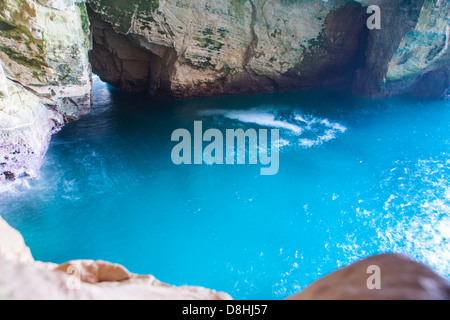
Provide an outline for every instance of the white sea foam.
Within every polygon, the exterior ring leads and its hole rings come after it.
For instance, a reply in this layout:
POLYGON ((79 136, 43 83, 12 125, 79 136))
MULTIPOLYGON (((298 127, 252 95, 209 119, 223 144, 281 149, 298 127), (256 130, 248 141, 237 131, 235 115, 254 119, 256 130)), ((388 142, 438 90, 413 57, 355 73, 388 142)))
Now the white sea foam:
POLYGON ((225 117, 230 119, 237 120, 244 123, 253 123, 262 126, 284 129, 289 130, 297 134, 301 134, 303 130, 300 126, 284 121, 276 119, 274 114, 270 113, 266 111, 260 111, 253 109, 248 110, 205 110, 199 113, 202 115, 221 115, 225 117))
POLYGON ((316 140, 306 139, 300 139, 299 141, 299 145, 306 148, 309 148, 314 146, 317 145, 317 141, 316 140))
POLYGON ((308 148, 321 145, 336 138, 338 134, 346 132, 347 128, 339 123, 333 122, 328 119, 312 116, 314 115, 296 113, 289 115, 281 115, 274 109, 269 109, 229 110, 219 109, 217 110, 204 110, 200 112, 200 116, 222 116, 229 119, 238 121, 247 124, 256 124, 263 127, 277 128, 283 130, 282 134, 284 138, 280 140, 279 147, 296 146, 303 148, 308 148))
POLYGON ((293 118, 297 121, 303 122, 305 123, 309 123, 309 121, 304 118, 304 117, 300 115, 297 115, 293 118))

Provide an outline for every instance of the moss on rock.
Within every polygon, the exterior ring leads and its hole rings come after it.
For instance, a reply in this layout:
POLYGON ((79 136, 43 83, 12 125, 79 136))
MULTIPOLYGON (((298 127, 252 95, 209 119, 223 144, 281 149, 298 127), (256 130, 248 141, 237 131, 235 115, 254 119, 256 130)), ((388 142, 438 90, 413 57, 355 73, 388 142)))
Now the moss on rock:
POLYGON ((130 29, 133 17, 137 12, 141 15, 150 16, 159 8, 159 0, 87 0, 90 6, 97 12, 101 12, 104 20, 112 24, 117 31, 125 33, 130 29))

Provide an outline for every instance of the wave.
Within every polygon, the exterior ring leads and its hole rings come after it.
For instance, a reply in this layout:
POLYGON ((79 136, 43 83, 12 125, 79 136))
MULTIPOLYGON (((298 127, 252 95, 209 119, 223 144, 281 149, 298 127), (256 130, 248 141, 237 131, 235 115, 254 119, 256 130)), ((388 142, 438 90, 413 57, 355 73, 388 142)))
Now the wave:
POLYGON ((319 146, 336 138, 338 134, 346 133, 347 129, 345 126, 337 122, 330 121, 329 119, 317 117, 310 114, 304 114, 296 112, 285 112, 281 113, 279 109, 258 109, 255 108, 246 110, 226 110, 222 109, 210 110, 201 110, 198 115, 207 117, 216 116, 220 116, 232 120, 238 121, 243 124, 255 124, 259 126, 280 129, 280 133, 283 137, 279 144, 280 148, 290 146, 294 146, 304 148, 310 148, 315 146, 319 146))

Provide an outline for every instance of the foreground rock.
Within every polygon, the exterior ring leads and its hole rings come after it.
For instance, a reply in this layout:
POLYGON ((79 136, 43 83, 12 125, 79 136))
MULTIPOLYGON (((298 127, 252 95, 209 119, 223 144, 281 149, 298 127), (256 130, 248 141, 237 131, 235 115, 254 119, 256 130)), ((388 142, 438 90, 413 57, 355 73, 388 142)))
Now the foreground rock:
POLYGON ((118 282, 126 280, 129 280, 132 276, 123 266, 102 261, 81 260, 64 263, 54 269, 63 272, 67 274, 71 274, 75 272, 81 281, 84 282, 93 284, 101 282, 109 282, 114 281, 118 282))
MULTIPOLYGON (((143 276, 130 273, 122 266, 102 261, 81 260, 69 262, 59 265, 34 261, 21 235, 0 218, 0 299, 146 299, 227 300, 231 298, 228 294, 200 287, 188 286, 177 287, 162 283, 150 275, 143 276)), ((294 300, 357 299, 410 299, 414 300, 431 299, 450 299, 450 284, 431 269, 402 255, 392 254, 385 254, 367 258, 335 272, 315 282, 303 291, 287 299, 294 300), (371 290, 367 289, 368 266, 377 265, 381 271, 381 290, 371 290)))
POLYGON ((367 258, 335 272, 315 282, 298 294, 287 299, 290 300, 377 300, 381 299, 388 300, 450 300, 450 285, 449 281, 441 277, 428 267, 422 264, 418 263, 403 255, 393 254, 385 254, 367 258), (367 282, 368 279, 374 272, 367 273, 369 266, 378 266, 380 269, 380 289, 368 289, 367 282))
POLYGON ((0 259, 5 260, 13 261, 24 264, 30 264, 34 262, 34 260, 31 254, 30 249, 26 246, 22 236, 19 232, 11 227, 0 217, 0 259))
POLYGON ((130 273, 122 266, 101 261, 73 261, 59 266, 54 264, 34 261, 29 250, 26 246, 21 235, 0 218, 0 300, 5 299, 93 299, 97 300, 110 299, 156 299, 161 300, 166 299, 207 300, 227 300, 231 298, 228 294, 200 287, 190 286, 183 286, 177 287, 162 283, 150 275, 146 276, 137 275, 130 273))
MULTIPOLYGON (((105 281, 93 284, 77 280, 77 269, 71 270, 70 274, 54 270, 51 264, 36 263, 31 265, 0 259, 0 299, 71 299, 118 300, 136 299, 155 300, 185 300, 224 300, 231 299, 229 295, 200 287, 186 286, 177 287, 161 283, 152 276, 146 276, 130 275, 128 279, 120 281, 105 281)), ((104 267, 108 263, 100 262, 104 267)))

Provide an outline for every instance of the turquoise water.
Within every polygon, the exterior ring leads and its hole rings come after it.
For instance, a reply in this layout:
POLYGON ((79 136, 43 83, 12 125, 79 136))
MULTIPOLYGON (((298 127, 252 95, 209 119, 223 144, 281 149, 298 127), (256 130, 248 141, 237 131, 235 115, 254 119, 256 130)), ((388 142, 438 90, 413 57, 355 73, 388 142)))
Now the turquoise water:
POLYGON ((41 179, 30 184, 30 189, 0 201, 1 216, 22 232, 36 259, 59 263, 75 259, 101 259, 122 264, 133 272, 154 275, 162 281, 178 285, 199 285, 225 291, 239 299, 281 299, 295 293, 320 277, 363 257, 384 252, 403 252, 429 265, 446 277, 450 276, 450 101, 403 98, 368 100, 330 92, 299 92, 176 100, 127 95, 96 80, 92 114, 66 127, 54 137, 42 168, 41 179), (280 128, 280 167, 277 176, 261 176, 259 165, 174 165, 171 161, 171 133, 178 128, 193 129, 193 120, 202 120, 204 128, 232 129, 241 128, 280 128))

